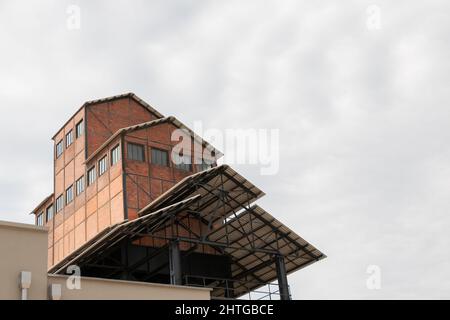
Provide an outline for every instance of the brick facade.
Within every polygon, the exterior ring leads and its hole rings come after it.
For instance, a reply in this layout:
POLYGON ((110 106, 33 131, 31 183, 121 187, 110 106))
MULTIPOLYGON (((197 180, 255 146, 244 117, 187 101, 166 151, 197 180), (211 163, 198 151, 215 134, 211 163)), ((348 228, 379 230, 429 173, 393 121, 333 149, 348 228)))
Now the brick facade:
MULTIPOLYGON (((151 149, 156 148, 170 153, 177 141, 171 141, 171 133, 179 127, 170 121, 163 121, 155 125, 129 130, 117 135, 120 129, 162 118, 162 116, 131 93, 84 104, 54 136, 54 193, 34 210, 36 218, 50 206, 54 207, 53 219, 44 222, 49 229, 48 254, 48 267, 53 266, 107 227, 127 219, 135 219, 139 210, 144 207, 183 178, 197 171, 197 167, 193 164, 191 172, 176 168, 170 160, 168 167, 152 164, 151 149), (127 153, 127 143, 142 145, 144 149, 144 161, 130 160, 127 153), (111 158, 112 150, 118 146, 120 156, 118 162, 112 165, 111 158), (76 181, 84 176, 84 191, 79 194, 76 193, 76 181), (106 156, 106 171, 99 176, 99 161, 106 156), (56 199, 62 195, 64 200, 63 208, 56 213, 56 199), (95 180, 88 186, 88 170, 95 168, 95 180), (67 202, 66 191, 71 185, 73 189, 73 201, 67 202), (56 146, 61 140, 64 146, 62 154, 56 157, 56 146), (76 125, 83 122, 83 135, 76 136, 76 125), (71 130, 73 143, 66 147, 66 136, 71 130)), ((202 155, 194 154, 194 150, 204 150, 192 136, 192 160, 202 155)), ((142 245, 156 245, 146 243, 142 240, 142 245)))

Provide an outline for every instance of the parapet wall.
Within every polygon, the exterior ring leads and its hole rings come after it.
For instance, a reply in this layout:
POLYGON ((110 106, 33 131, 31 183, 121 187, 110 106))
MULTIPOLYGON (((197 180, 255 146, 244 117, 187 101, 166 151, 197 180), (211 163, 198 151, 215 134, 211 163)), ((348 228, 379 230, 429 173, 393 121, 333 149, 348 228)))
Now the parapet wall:
POLYGON ((60 285, 61 291, 61 300, 86 300, 101 299, 108 300, 131 299, 149 300, 158 299, 182 300, 189 299, 210 300, 210 289, 149 283, 81 277, 79 289, 69 284, 74 283, 69 276, 47 274, 47 245, 48 237, 46 228, 25 224, 0 221, 0 300, 16 300, 21 299, 21 289, 19 285, 19 278, 21 271, 31 272, 31 285, 27 292, 27 298, 31 300, 43 300, 50 299, 49 289, 53 284, 60 285))

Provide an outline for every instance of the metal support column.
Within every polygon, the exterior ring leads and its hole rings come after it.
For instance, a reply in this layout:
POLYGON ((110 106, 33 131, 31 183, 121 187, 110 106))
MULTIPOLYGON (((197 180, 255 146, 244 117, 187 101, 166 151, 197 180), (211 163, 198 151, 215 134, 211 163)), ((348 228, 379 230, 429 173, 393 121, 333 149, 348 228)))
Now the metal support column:
POLYGON ((172 241, 169 246, 169 255, 170 277, 170 283, 174 285, 182 285, 182 278, 181 257, 180 252, 179 245, 178 241, 172 241))
POLYGON ((280 300, 290 300, 289 288, 288 287, 287 275, 284 261, 284 257, 281 255, 276 255, 275 257, 275 261, 277 274, 280 297, 280 300))
POLYGON ((122 241, 120 250, 121 252, 121 259, 122 271, 120 275, 120 279, 125 280, 129 280, 128 265, 129 260, 128 257, 128 241, 124 240, 126 241, 122 241))

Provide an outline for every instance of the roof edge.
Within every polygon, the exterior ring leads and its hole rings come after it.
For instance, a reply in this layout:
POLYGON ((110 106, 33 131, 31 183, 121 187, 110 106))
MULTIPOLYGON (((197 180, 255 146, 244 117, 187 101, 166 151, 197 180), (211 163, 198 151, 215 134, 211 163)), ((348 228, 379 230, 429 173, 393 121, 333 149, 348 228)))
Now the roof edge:
POLYGON ((201 142, 204 147, 209 147, 215 152, 215 156, 216 160, 222 157, 223 153, 201 137, 173 116, 161 118, 131 126, 122 128, 118 130, 110 137, 98 148, 83 162, 86 163, 93 159, 97 155, 108 145, 115 139, 120 135, 124 133, 146 128, 168 122, 172 123, 179 128, 187 130, 192 138, 196 140, 201 142))
POLYGON ((69 121, 71 121, 78 112, 85 107, 90 105, 94 105, 100 103, 107 102, 119 99, 128 97, 133 99, 144 107, 150 112, 155 114, 157 117, 162 118, 164 117, 160 112, 155 109, 149 104, 132 92, 128 92, 123 94, 111 96, 108 97, 85 101, 82 106, 68 119, 52 137, 52 141, 60 131, 67 125, 69 121))
POLYGON ((51 198, 54 196, 54 193, 51 194, 45 198, 28 214, 32 215, 30 214, 36 214, 37 209, 43 205, 45 203, 51 198))

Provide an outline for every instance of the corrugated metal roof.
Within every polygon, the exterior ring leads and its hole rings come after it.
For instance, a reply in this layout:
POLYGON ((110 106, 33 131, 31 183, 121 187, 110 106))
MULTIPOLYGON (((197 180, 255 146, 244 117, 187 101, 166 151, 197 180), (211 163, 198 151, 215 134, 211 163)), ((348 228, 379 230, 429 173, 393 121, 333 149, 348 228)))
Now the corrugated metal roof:
POLYGON ((234 293, 241 295, 246 293, 259 287, 264 283, 268 283, 277 279, 277 274, 275 265, 271 261, 271 255, 258 252, 251 254, 246 250, 238 248, 245 248, 251 246, 261 249, 271 250, 279 252, 285 259, 286 270, 288 274, 307 266, 326 257, 324 254, 270 214, 259 206, 255 205, 248 210, 243 211, 220 228, 212 232, 209 236, 210 241, 217 242, 225 241, 225 237, 231 248, 226 248, 224 251, 233 257, 232 274, 233 279, 242 282, 236 282, 234 293), (243 265, 248 271, 263 264, 268 264, 264 267, 259 269, 253 273, 245 273, 241 271, 243 265), (240 281, 242 280, 253 280, 251 281, 240 281))
POLYGON ((203 197, 205 203, 202 208, 202 211, 209 214, 217 207, 218 202, 226 202, 221 212, 226 216, 230 215, 233 211, 238 210, 244 205, 249 205, 266 194, 226 164, 220 166, 211 168, 186 177, 164 193, 138 212, 141 215, 154 211, 186 198, 199 194, 203 197), (221 200, 220 196, 225 197, 225 201, 221 200), (202 185, 204 187, 197 187, 202 185))
MULTIPOLYGON (((62 273, 68 265, 75 264, 82 266, 94 262, 108 249, 118 244, 126 238, 138 239, 145 234, 150 236, 173 223, 172 216, 185 216, 186 213, 194 211, 199 219, 213 222, 204 236, 204 243, 231 257, 231 266, 233 293, 238 296, 245 294, 277 279, 277 272, 273 257, 278 254, 284 257, 285 267, 288 274, 305 267, 326 257, 323 253, 259 206, 250 204, 264 193, 228 166, 224 165, 201 172, 185 178, 146 207, 140 211, 141 217, 135 220, 123 222, 106 229, 68 257, 53 267, 49 272, 62 273), (225 205, 218 210, 218 201, 225 201, 225 205)), ((178 238, 180 242, 194 240, 175 233, 172 237, 178 238)), ((214 288, 213 295, 218 296, 226 295, 222 288, 214 288)))

